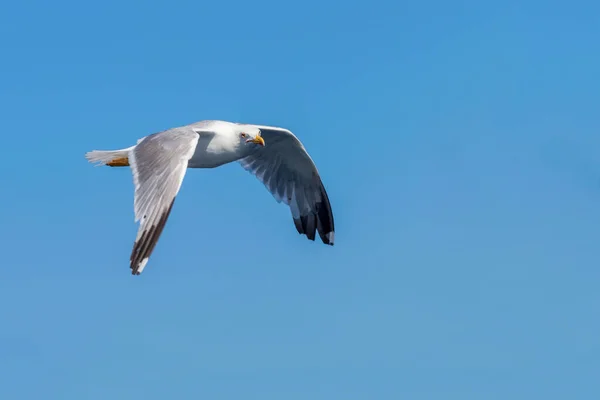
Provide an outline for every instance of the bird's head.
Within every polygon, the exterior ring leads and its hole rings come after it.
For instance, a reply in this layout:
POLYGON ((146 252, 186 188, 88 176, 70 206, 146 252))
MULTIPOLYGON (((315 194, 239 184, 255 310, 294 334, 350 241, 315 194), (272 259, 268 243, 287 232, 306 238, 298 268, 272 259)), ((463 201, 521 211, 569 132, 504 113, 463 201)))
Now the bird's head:
POLYGON ((245 127, 240 133, 240 140, 246 145, 256 145, 265 146, 265 142, 261 135, 260 129, 253 127, 245 127))

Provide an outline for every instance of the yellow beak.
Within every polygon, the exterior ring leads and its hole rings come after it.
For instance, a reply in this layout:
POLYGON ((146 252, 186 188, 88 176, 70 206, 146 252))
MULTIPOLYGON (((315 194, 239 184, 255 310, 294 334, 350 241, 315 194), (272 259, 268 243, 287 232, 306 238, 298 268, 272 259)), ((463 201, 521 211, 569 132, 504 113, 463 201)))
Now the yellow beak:
POLYGON ((251 140, 252 144, 253 143, 259 144, 264 147, 265 146, 265 142, 263 138, 259 135, 257 135, 256 138, 251 140))

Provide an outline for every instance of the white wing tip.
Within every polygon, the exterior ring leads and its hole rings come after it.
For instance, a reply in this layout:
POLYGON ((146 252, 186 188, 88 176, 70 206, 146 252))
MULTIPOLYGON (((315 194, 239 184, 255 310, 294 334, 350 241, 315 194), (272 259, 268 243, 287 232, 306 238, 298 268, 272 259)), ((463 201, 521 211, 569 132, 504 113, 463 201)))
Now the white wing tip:
POLYGON ((328 240, 328 241, 330 245, 334 245, 334 236, 335 236, 333 231, 331 232, 330 232, 325 235, 328 240))
POLYGON ((142 260, 137 267, 138 268, 132 268, 132 274, 135 275, 140 275, 143 271, 149 259, 148 257, 143 259, 142 260))

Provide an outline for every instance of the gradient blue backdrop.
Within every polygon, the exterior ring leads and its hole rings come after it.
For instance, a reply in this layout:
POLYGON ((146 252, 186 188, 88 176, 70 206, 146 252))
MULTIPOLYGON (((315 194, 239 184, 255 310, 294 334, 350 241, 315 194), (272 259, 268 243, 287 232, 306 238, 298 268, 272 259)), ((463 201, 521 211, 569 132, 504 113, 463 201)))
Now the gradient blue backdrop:
POLYGON ((0 8, 1 195, 0 200, 0 398, 5 399, 536 399, 600 399, 600 249, 599 2, 517 1, 322 2, 60 1, 5 1, 0 8), (337 230, 337 245, 332 248, 297 235, 287 207, 277 204, 261 184, 237 165, 188 173, 165 232, 145 272, 132 278, 127 260, 137 227, 133 222, 131 174, 127 169, 94 168, 83 159, 86 150, 124 148, 148 133, 203 119, 221 119, 286 126, 301 138, 318 165, 332 201, 337 230))

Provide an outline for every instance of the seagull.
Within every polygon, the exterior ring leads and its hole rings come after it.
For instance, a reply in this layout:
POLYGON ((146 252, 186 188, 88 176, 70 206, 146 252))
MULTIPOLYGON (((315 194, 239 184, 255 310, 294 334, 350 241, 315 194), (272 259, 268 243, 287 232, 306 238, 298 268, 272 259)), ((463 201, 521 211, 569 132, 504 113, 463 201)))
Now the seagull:
POLYGON ((131 167, 134 186, 134 205, 135 223, 139 222, 139 227, 130 258, 130 267, 133 275, 140 275, 147 263, 164 228, 188 168, 213 168, 237 161, 241 166, 259 179, 279 203, 283 202, 289 206, 296 230, 314 242, 317 231, 322 243, 334 246, 334 219, 329 199, 317 168, 301 142, 290 130, 278 127, 238 123, 218 120, 206 120, 154 133, 139 139, 136 145, 124 149, 107 151, 93 150, 85 154, 88 161, 98 166, 131 167))

